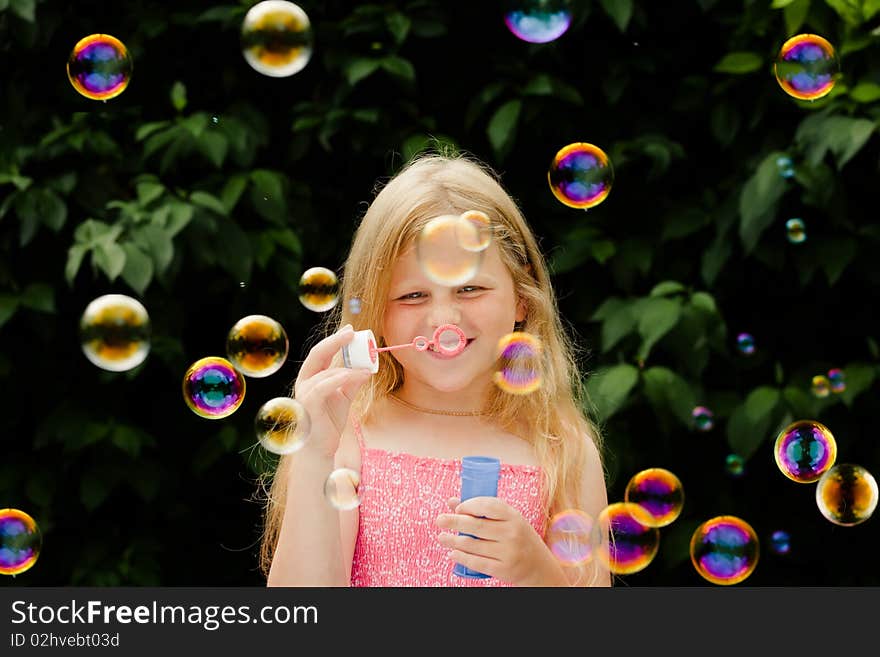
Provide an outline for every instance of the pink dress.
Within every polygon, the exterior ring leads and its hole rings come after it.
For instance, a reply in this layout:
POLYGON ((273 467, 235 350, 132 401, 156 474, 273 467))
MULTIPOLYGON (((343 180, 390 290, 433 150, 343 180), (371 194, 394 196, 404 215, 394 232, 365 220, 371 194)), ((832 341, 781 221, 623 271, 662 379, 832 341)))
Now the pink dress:
MULTIPOLYGON (((446 557, 448 549, 440 545, 436 537, 443 531, 434 524, 438 514, 450 512, 446 500, 460 495, 461 460, 431 458, 373 448, 365 445, 359 423, 353 421, 361 452, 359 527, 352 563, 351 587, 498 587, 511 585, 495 578, 479 579, 461 578, 453 574, 454 563, 446 557)), ((537 466, 501 464, 497 496, 517 509, 543 538, 547 515, 541 502, 541 469, 537 466)))

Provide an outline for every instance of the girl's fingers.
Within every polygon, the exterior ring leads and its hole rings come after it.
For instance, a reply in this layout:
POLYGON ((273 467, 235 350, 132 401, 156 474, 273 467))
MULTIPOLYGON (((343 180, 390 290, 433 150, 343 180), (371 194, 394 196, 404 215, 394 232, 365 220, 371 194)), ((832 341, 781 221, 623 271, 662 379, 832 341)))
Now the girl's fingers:
POLYGON ((347 325, 341 329, 320 341, 312 348, 301 366, 297 381, 305 381, 319 372, 328 368, 335 354, 344 346, 350 343, 355 335, 351 325, 347 325))
POLYGON ((295 395, 297 399, 301 401, 305 397, 320 383, 325 380, 332 377, 337 376, 342 373, 355 371, 349 368, 339 367, 332 367, 321 371, 308 379, 298 382, 295 386, 295 395))
POLYGON ((439 527, 455 532, 465 533, 487 541, 494 541, 498 540, 496 524, 497 526, 498 521, 461 514, 440 514, 434 523, 439 527))

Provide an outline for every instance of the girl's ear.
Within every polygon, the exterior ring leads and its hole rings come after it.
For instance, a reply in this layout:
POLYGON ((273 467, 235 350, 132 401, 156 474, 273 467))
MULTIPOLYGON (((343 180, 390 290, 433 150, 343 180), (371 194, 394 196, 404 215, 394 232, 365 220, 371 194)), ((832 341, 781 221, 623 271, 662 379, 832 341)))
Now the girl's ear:
POLYGON ((517 302, 516 314, 515 315, 515 320, 517 323, 522 322, 525 320, 527 312, 527 307, 525 301, 520 297, 517 302))

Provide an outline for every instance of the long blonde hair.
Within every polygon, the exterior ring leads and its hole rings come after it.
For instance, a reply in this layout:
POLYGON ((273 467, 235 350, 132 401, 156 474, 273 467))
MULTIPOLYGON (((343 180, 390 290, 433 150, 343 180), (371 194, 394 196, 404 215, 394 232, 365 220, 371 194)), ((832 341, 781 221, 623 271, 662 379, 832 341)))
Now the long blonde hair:
MULTIPOLYGON (((483 211, 492 219, 493 238, 499 246, 502 260, 513 277, 515 292, 526 304, 526 319, 516 327, 540 339, 543 349, 543 383, 529 395, 511 395, 493 385, 485 408, 497 426, 514 432, 522 418, 529 419, 528 433, 521 437, 533 444, 545 476, 543 490, 547 518, 564 509, 582 507, 582 480, 588 453, 586 441, 592 440, 601 455, 601 443, 598 431, 585 410, 587 403, 578 374, 577 347, 563 328, 546 264, 531 230, 514 200, 506 193, 492 169, 465 154, 428 154, 417 155, 379 190, 358 226, 341 278, 340 301, 327 316, 323 327, 327 335, 349 322, 357 330, 382 326, 392 267, 400 254, 408 247, 431 218, 473 210, 483 211), (352 313, 351 300, 359 300, 360 312, 352 313)), ((284 511, 290 455, 280 458, 267 497, 260 567, 268 575, 284 511)), ((401 365, 386 352, 382 352, 379 370, 353 401, 351 410, 368 420, 377 402, 402 385, 404 374, 401 365)), ((338 356, 334 366, 342 365, 338 356)))

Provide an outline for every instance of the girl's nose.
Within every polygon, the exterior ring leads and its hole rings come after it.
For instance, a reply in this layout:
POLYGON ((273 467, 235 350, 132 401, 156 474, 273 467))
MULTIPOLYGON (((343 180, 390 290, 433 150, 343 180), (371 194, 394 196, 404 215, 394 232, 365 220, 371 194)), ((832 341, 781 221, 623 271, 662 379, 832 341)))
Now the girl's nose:
POLYGON ((431 309, 428 320, 432 330, 444 324, 459 324, 461 320, 461 313, 457 303, 444 302, 435 304, 431 309))

